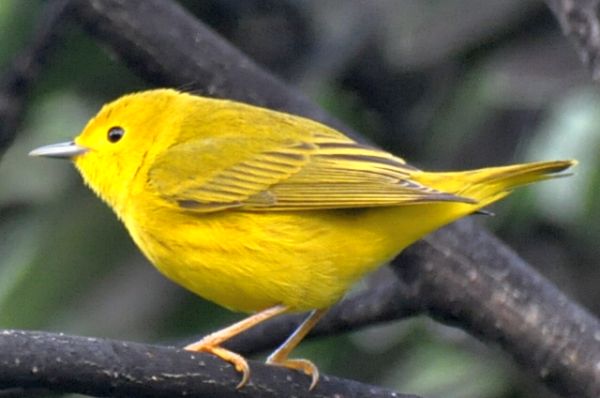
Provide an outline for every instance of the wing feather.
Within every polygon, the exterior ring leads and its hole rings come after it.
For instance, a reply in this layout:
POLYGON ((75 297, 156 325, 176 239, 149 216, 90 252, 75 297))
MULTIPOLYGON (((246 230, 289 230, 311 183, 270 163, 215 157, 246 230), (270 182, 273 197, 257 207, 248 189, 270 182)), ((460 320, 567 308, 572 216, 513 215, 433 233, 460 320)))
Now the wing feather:
POLYGON ((418 170, 409 165, 402 159, 383 151, 360 144, 332 130, 327 130, 308 135, 303 140, 275 142, 257 148, 256 143, 248 142, 248 137, 228 137, 222 140, 198 141, 178 145, 170 149, 158 159, 149 172, 150 182, 162 197, 186 209, 199 212, 212 212, 232 208, 249 211, 288 211, 362 207, 391 206, 424 202, 444 201, 473 202, 472 200, 436 190, 416 182, 410 178, 418 170), (216 159, 215 154, 236 153, 236 162, 228 163, 226 159, 216 159), (198 176, 197 167, 203 167, 202 177, 198 176), (206 155, 207 151, 214 155, 206 155))

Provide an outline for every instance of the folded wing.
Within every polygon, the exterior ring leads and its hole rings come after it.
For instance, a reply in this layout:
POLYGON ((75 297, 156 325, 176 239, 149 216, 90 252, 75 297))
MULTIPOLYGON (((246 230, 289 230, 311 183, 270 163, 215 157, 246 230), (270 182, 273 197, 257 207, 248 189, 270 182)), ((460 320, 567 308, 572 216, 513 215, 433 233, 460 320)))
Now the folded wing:
POLYGON ((221 139, 196 140, 174 146, 159 157, 149 171, 149 182, 156 190, 160 196, 182 208, 199 212, 211 212, 234 208, 247 211, 291 211, 404 205, 424 202, 449 201, 472 203, 470 199, 435 190, 412 180, 411 175, 418 171, 407 164, 401 159, 383 151, 359 144, 332 130, 315 132, 301 140, 283 140, 258 143, 246 136, 228 136, 221 139), (202 167, 202 174, 196 171, 202 167))

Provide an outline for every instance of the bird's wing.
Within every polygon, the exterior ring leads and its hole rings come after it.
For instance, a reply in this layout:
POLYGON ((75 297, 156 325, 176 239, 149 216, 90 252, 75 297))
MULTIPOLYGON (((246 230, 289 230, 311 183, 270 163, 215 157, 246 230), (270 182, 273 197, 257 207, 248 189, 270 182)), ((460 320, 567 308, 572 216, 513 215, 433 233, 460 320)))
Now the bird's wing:
POLYGON ((390 206, 415 203, 443 201, 472 202, 472 200, 436 190, 412 180, 410 175, 419 171, 406 164, 402 159, 383 151, 365 146, 333 131, 316 132, 304 140, 294 140, 262 143, 259 147, 247 137, 241 136, 196 140, 174 146, 158 157, 150 169, 148 181, 160 196, 182 208, 200 212, 211 212, 232 208, 250 211, 281 211, 390 206))

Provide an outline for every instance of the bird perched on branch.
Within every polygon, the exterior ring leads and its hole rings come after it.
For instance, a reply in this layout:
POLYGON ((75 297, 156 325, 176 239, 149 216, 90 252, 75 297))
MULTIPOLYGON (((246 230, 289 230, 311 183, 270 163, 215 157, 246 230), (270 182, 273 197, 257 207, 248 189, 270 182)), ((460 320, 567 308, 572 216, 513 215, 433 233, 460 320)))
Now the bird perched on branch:
POLYGON ((253 313, 249 317, 184 348, 211 353, 233 364, 243 375, 239 388, 248 382, 250 371, 245 358, 221 346, 225 341, 267 319, 289 312, 313 311, 297 330, 267 358, 267 363, 303 371, 312 378, 311 389, 319 378, 318 368, 309 360, 288 358, 291 352, 332 305, 357 281, 426 234, 461 217, 469 215, 502 198, 518 186, 550 178, 576 163, 570 160, 522 164, 459 172, 429 172, 416 169, 392 154, 358 143, 333 129, 312 120, 228 100, 211 99, 169 89, 159 89, 127 95, 103 107, 72 142, 41 147, 30 155, 72 159, 86 183, 116 212, 143 253, 168 278, 199 295, 232 310, 253 313))

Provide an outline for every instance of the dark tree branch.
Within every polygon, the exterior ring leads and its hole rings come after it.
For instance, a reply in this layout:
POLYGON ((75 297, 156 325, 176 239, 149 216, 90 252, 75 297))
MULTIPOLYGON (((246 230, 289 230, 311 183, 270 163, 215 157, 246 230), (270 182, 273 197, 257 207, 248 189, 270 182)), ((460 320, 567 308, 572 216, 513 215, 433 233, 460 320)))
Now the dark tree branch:
POLYGON ((424 296, 424 306, 433 317, 445 323, 461 327, 485 342, 499 345, 522 365, 525 370, 562 395, 572 397, 600 397, 600 325, 598 320, 563 294, 551 283, 541 276, 509 248, 492 235, 480 230, 474 223, 464 222, 434 233, 405 252, 394 265, 394 269, 403 281, 424 296), (447 250, 454 247, 462 250, 447 250))
POLYGON ((44 8, 35 33, 29 46, 17 56, 2 75, 0 82, 0 157, 12 142, 15 137, 24 112, 25 105, 30 88, 36 80, 54 47, 58 43, 70 0, 50 0, 44 8))
POLYGON ((419 398, 412 395, 401 394, 382 388, 324 375, 314 390, 308 392, 309 378, 298 372, 272 367, 256 362, 251 362, 252 376, 250 383, 240 390, 234 389, 240 377, 230 365, 210 355, 191 353, 175 348, 93 338, 70 336, 52 333, 5 330, 0 333, 0 389, 27 388, 37 389, 42 388, 57 392, 70 392, 101 396, 124 397, 244 397, 263 398, 274 397, 336 397, 419 398))
POLYGON ((595 81, 600 81, 600 22, 599 18, 600 10, 600 0, 546 0, 547 4, 554 14, 559 22, 564 34, 572 40, 581 59, 585 66, 589 68, 595 81))
MULTIPOLYGON (((600 395, 600 377, 598 373, 600 325, 596 319, 567 298, 498 240, 467 220, 449 226, 408 249, 394 264, 397 279, 384 288, 374 287, 363 307, 356 306, 356 301, 343 304, 328 317, 320 330, 326 332, 349 329, 371 322, 397 318, 420 312, 429 313, 439 320, 456 325, 487 342, 498 343, 509 352, 526 368, 558 392, 567 396, 596 397, 600 395)), ((349 129, 328 116, 305 98, 262 70, 174 3, 160 0, 75 0, 73 10, 86 29, 107 45, 140 75, 155 84, 191 88, 210 95, 233 98, 310 117, 336 127, 349 134, 349 129)), ((275 323, 267 334, 256 331, 261 347, 277 344, 282 337, 273 332, 284 334, 292 325, 287 318, 275 323)), ((256 342, 249 333, 237 346, 256 342)), ((236 380, 231 373, 230 386, 236 380)), ((37 357, 30 351, 32 362, 37 357)))

